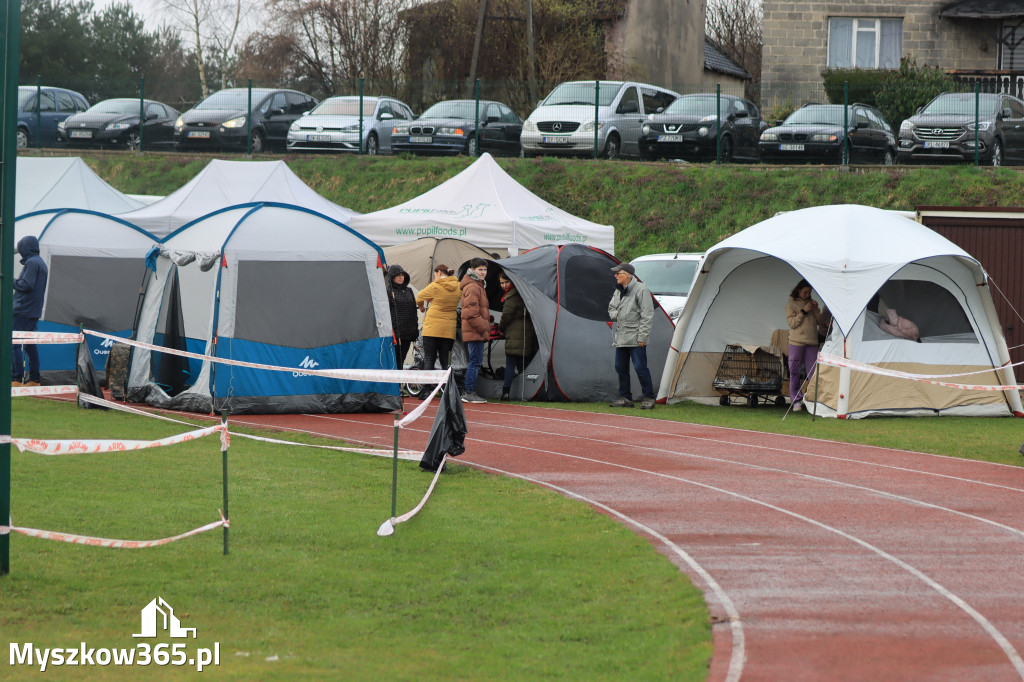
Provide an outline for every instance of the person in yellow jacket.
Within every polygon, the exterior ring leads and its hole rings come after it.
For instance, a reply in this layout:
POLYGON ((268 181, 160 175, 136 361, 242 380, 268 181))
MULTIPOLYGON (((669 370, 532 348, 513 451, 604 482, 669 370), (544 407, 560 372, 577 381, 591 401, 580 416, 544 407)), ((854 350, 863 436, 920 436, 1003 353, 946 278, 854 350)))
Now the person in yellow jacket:
POLYGON ((435 361, 439 361, 442 369, 449 368, 449 360, 456 336, 457 311, 461 296, 460 285, 452 270, 443 264, 438 264, 434 269, 434 281, 420 291, 415 299, 420 311, 426 310, 422 332, 423 344, 424 369, 434 369, 435 361))

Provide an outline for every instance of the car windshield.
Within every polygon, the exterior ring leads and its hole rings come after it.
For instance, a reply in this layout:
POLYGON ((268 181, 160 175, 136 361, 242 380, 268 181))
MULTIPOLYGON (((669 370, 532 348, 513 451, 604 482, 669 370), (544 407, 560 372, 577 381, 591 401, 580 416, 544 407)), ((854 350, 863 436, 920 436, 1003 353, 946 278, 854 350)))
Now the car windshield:
MULTIPOLYGON (((664 113, 669 114, 684 114, 711 115, 715 114, 717 110, 716 97, 712 96, 683 96, 672 102, 667 108, 664 113)), ((722 111, 727 111, 730 103, 726 100, 723 100, 721 105, 722 111)))
MULTIPOLYGON (((975 115, 975 95, 969 94, 941 95, 925 106, 920 113, 924 114, 957 115, 975 115)), ((997 97, 990 95, 980 95, 978 105, 980 117, 989 117, 994 115, 998 101, 997 97)))
POLYGON ((445 119, 472 120, 476 118, 476 105, 475 101, 449 101, 447 102, 440 102, 432 106, 423 113, 419 118, 422 119, 445 119))
MULTIPOLYGON (((245 110, 248 102, 248 93, 244 90, 238 90, 234 91, 223 91, 215 93, 211 95, 196 105, 194 109, 201 110, 223 110, 227 109, 240 110, 245 110)), ((255 106, 259 102, 258 98, 254 92, 253 105, 255 106)))
MULTIPOLYGON (((352 99, 327 99, 311 110, 310 115, 360 116, 359 98, 352 99)), ((372 116, 376 105, 376 99, 363 99, 362 116, 367 117, 372 116)))
MULTIPOLYGON (((830 125, 843 126, 843 105, 819 105, 817 106, 807 106, 797 110, 784 121, 784 124, 807 124, 830 125)), ((848 122, 853 119, 852 110, 847 117, 848 122)))
POLYGON ((644 283, 653 294, 664 296, 687 296, 700 261, 679 258, 675 259, 638 261, 632 263, 635 269, 636 276, 644 283))
POLYGON ((139 100, 125 99, 116 99, 98 103, 89 108, 85 113, 98 114, 124 114, 126 115, 139 113, 139 100))
MULTIPOLYGON (((571 105, 595 105, 595 85, 591 82, 583 82, 581 83, 566 83, 556 87, 542 103, 546 106, 571 105)), ((609 106, 622 86, 622 83, 614 83, 600 82, 598 102, 600 106, 609 106)))

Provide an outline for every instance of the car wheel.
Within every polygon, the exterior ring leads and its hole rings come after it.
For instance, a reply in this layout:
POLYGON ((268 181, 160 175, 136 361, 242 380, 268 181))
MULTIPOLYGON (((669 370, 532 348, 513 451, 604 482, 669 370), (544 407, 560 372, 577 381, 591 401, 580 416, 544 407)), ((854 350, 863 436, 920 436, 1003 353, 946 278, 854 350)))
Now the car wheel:
POLYGON ((375 133, 371 133, 367 139, 365 151, 365 155, 379 155, 379 145, 377 136, 375 133))
POLYGON ((16 144, 17 148, 22 149, 27 148, 29 144, 29 139, 27 130, 23 128, 18 128, 16 136, 16 144))
POLYGON ((887 166, 891 166, 895 164, 895 159, 894 154, 892 150, 887 148, 885 151, 883 158, 883 165, 887 166))
POLYGON ((998 139, 994 139, 992 146, 992 154, 990 163, 994 167, 998 167, 1002 165, 1003 159, 1003 151, 1001 141, 998 139))
POLYGON ((253 131, 251 139, 251 154, 258 154, 264 151, 264 136, 259 130, 253 131))
POLYGON ((138 151, 140 148, 140 134, 136 131, 132 131, 127 134, 125 144, 126 148, 131 151, 138 151))
POLYGON ((731 137, 727 135, 723 135, 720 142, 720 155, 721 163, 732 163, 732 144, 731 137))
POLYGON ((473 157, 477 156, 477 146, 476 139, 475 135, 470 135, 466 147, 466 156, 473 157))
POLYGON ((612 133, 608 136, 602 156, 606 159, 610 160, 619 158, 620 152, 620 140, 617 134, 612 133))

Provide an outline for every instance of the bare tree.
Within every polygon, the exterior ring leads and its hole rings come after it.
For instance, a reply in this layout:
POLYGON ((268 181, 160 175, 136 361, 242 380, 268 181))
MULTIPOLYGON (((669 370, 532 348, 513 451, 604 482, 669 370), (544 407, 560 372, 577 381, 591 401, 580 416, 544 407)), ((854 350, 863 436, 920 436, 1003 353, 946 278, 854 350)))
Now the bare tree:
POLYGON ((746 85, 747 96, 756 99, 760 89, 762 49, 762 39, 761 34, 763 13, 761 0, 708 0, 706 15, 706 32, 725 53, 751 74, 753 80, 746 85))
POLYGON ((203 98, 209 94, 209 79, 208 72, 212 62, 220 71, 221 88, 227 88, 230 56, 242 31, 246 29, 246 22, 257 15, 262 3, 242 0, 158 0, 160 9, 171 18, 191 41, 195 53, 203 98))

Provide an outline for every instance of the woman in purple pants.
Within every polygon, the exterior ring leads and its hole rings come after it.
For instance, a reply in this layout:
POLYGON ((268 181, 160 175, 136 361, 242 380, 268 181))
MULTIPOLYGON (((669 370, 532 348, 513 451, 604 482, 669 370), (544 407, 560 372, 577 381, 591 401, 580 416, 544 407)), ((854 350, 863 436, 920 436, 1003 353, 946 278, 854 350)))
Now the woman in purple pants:
POLYGON ((803 410, 801 389, 803 373, 809 380, 813 373, 818 353, 818 333, 819 325, 822 320, 822 312, 817 302, 811 296, 812 288, 808 281, 801 279, 790 294, 785 309, 786 318, 789 329, 788 363, 790 376, 789 392, 793 411, 803 410))

